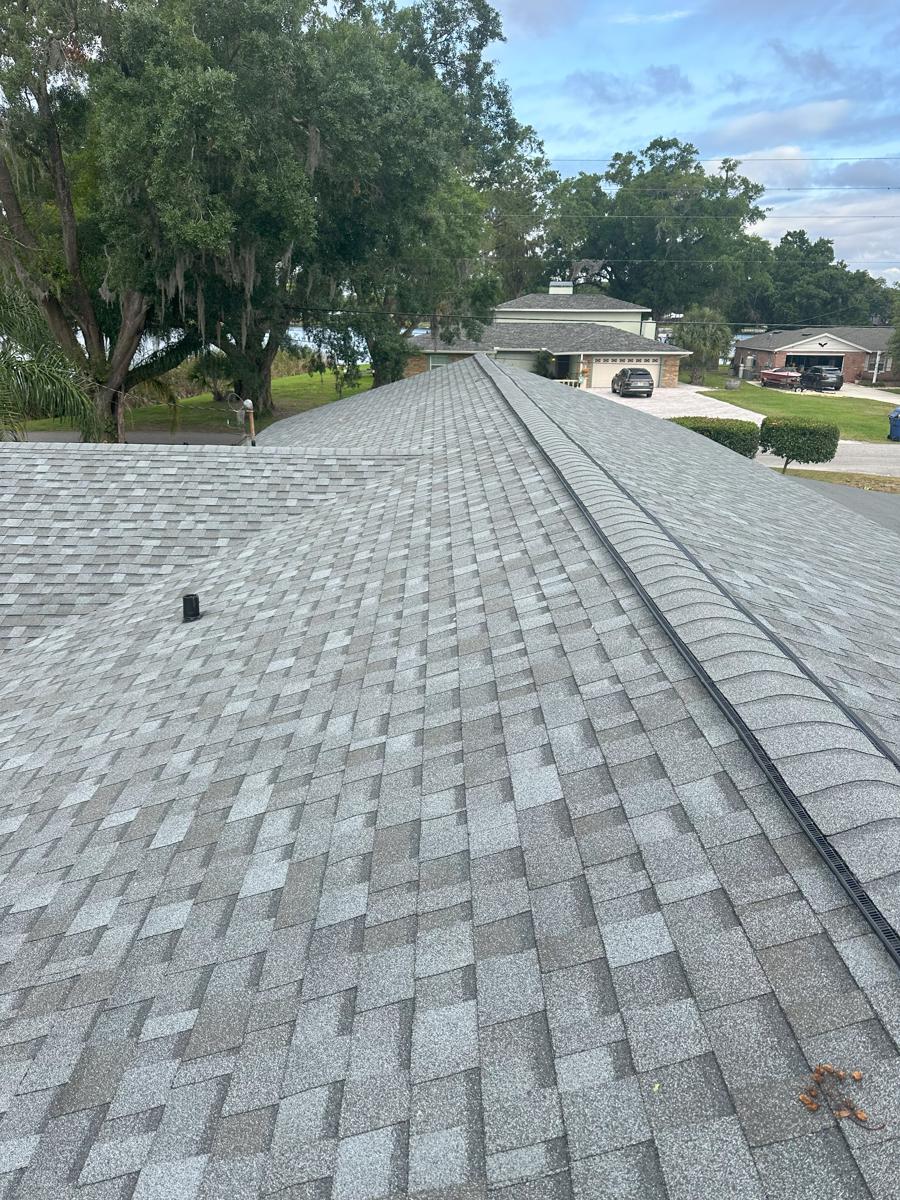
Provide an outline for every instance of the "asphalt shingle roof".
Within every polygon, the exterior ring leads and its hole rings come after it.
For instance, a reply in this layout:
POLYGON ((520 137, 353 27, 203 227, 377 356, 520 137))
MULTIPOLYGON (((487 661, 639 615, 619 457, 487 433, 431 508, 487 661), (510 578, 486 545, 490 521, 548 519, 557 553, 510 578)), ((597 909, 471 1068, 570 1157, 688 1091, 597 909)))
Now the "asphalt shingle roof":
MULTIPOLYGON (((262 434, 259 447, 210 452, 0 446, 0 464, 59 472, 71 494, 82 462, 90 501, 54 512, 68 554, 50 558, 54 590, 67 596, 80 535, 103 521, 109 555, 120 520, 139 571, 121 596, 95 606, 71 579, 78 606, 0 655, 0 735, 3 1105, 0 1120, 0 1194, 26 1198, 450 1200, 829 1196, 886 1200, 897 1193, 900 978, 624 572, 626 563, 721 685, 895 922, 900 918, 900 788, 888 765, 801 668, 718 590, 708 570, 885 730, 895 724, 900 637, 889 621, 892 535, 684 429, 478 358, 284 421, 262 434), (826 1058, 864 1070, 863 1102, 885 1130, 866 1132, 796 1103, 809 1064, 826 1058), (151 497, 163 463, 179 471, 187 493, 214 474, 217 516, 200 527, 226 539, 213 554, 165 535, 173 512, 169 484, 151 497), (182 626, 178 596, 188 580, 201 596, 203 620, 182 626), (254 482, 275 498, 316 496, 277 515, 254 497, 254 482), (165 548, 158 564, 141 555, 137 518, 165 548), (697 564, 620 487, 620 483, 697 556, 697 564), (252 529, 238 531, 234 509, 252 514, 252 529)), ((82 556, 94 581, 106 578, 88 538, 82 556)))
POLYGON ((497 309, 544 309, 548 310, 559 309, 611 311, 652 311, 647 307, 624 301, 599 293, 552 294, 544 293, 530 293, 499 304, 497 309))
POLYGON ((410 339, 415 349, 424 351, 469 352, 504 350, 547 350, 554 354, 585 353, 604 353, 652 355, 689 353, 676 346, 640 336, 631 332, 591 322, 531 321, 517 322, 504 320, 485 326, 477 339, 459 338, 449 343, 425 334, 410 339))
POLYGON ((754 350, 777 350, 807 340, 813 336, 828 334, 849 342, 871 353, 886 350, 894 332, 893 327, 879 326, 833 326, 829 327, 811 327, 773 332, 757 335, 737 341, 738 348, 748 348, 754 350))

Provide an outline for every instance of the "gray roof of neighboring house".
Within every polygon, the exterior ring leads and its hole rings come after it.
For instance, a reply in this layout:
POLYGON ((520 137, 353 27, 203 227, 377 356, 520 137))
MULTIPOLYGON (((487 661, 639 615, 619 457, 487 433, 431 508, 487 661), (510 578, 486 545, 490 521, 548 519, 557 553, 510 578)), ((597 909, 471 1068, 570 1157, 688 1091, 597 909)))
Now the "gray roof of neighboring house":
POLYGON ((766 350, 783 349, 818 335, 828 334, 856 345, 869 352, 882 351, 886 350, 894 331, 892 327, 880 326, 831 326, 775 331, 738 340, 737 349, 766 350))
MULTIPOLYGON (((791 481, 673 424, 479 357, 283 421, 261 434, 258 447, 216 451, 0 445, 0 471, 44 476, 48 503, 55 475, 74 502, 53 509, 62 549, 42 530, 22 605, 40 605, 42 562, 49 592, 71 606, 0 657, 4 1099, 2 1123, 6 1193, 24 1197, 360 1200, 580 1200, 607 1195, 676 1200, 822 1195, 887 1200, 897 1183, 900 979, 668 632, 677 633, 895 925, 900 924, 900 775, 815 678, 899 746, 900 640, 894 601, 899 538, 791 481), (824 1059, 865 1072, 858 1098, 882 1130, 863 1130, 797 1104, 811 1064, 824 1059), (98 584, 134 562, 133 583, 107 604, 98 584), (189 586, 200 594, 204 619, 181 625, 179 595, 189 586), (172 537, 174 480, 184 489, 185 528, 172 537)), ((31 503, 4 532, 26 545, 37 516, 31 503)))
POLYGON ((650 308, 598 293, 553 294, 543 293, 531 293, 499 304, 497 309, 529 309, 542 310, 571 309, 575 310, 632 311, 651 312, 650 308))
POLYGON ((409 340, 417 350, 456 353, 502 350, 547 350, 555 354, 583 353, 644 354, 685 354, 690 353, 668 343, 664 343, 613 327, 589 322, 534 321, 504 321, 486 325, 478 339, 459 338, 449 343, 428 335, 414 337, 409 340))

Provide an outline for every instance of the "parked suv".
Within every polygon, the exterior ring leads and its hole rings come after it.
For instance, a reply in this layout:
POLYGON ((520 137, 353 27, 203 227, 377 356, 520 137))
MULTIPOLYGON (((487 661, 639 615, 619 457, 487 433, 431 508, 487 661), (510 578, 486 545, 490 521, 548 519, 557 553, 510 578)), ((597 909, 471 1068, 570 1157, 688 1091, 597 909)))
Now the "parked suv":
POLYGON ((814 365, 803 369, 800 376, 799 387, 820 391, 839 391, 844 383, 842 372, 836 367, 814 365))
POLYGON ((612 391, 624 397, 629 396, 652 396, 654 385, 652 374, 646 368, 632 367, 625 367, 614 376, 611 385, 612 391))

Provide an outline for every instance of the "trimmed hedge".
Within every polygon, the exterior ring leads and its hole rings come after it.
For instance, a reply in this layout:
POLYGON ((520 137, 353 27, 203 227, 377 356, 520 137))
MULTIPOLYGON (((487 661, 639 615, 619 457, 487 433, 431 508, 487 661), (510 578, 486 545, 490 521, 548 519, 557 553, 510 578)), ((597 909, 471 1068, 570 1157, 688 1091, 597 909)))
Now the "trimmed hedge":
POLYGON ((824 463, 832 460, 837 450, 840 437, 840 428, 835 424, 783 417, 768 417, 763 421, 760 433, 760 448, 765 452, 771 452, 784 459, 783 474, 791 463, 824 463))
POLYGON ((727 419, 698 416, 674 418, 673 423, 680 425, 725 446, 735 452, 752 459, 756 455, 760 442, 759 428, 754 422, 736 419, 727 419))

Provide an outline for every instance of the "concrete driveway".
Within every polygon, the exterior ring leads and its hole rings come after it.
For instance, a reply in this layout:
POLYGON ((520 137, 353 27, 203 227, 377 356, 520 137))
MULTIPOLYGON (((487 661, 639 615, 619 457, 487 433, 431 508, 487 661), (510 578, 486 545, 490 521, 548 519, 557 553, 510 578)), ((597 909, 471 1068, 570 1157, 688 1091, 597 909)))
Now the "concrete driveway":
POLYGON ((680 384, 673 388, 657 387, 650 398, 626 397, 615 396, 610 389, 588 389, 591 393, 635 409, 666 419, 684 416, 699 416, 751 420, 758 424, 764 419, 762 415, 702 394, 701 388, 688 384, 680 384))

